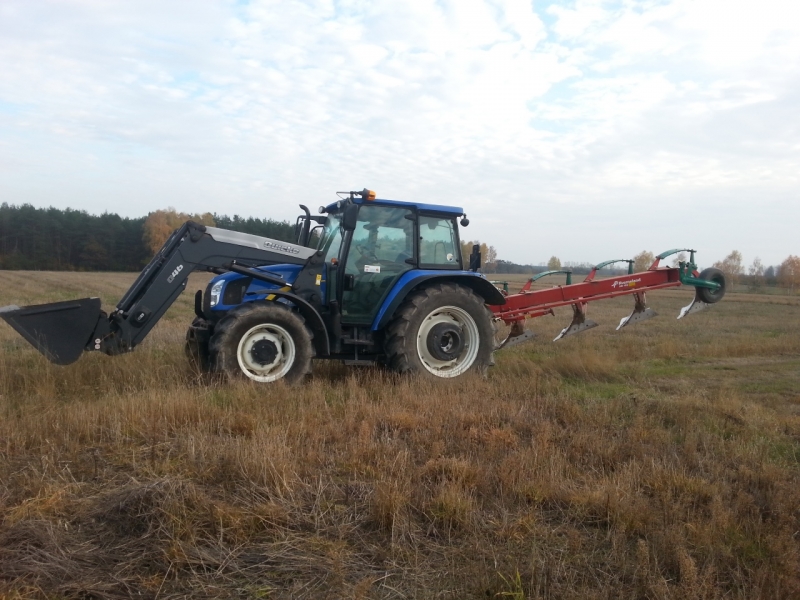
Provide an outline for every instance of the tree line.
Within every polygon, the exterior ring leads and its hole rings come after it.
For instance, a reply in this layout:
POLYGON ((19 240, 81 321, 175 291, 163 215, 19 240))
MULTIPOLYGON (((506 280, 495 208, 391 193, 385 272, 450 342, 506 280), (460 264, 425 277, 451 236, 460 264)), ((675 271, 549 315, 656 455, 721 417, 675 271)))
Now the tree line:
MULTIPOLYGON (((772 266, 764 265, 759 257, 755 257, 749 267, 745 267, 740 251, 734 250, 722 260, 712 264, 723 272, 729 285, 746 285, 755 290, 767 286, 778 286, 786 288, 791 292, 800 290, 800 256, 789 255, 781 264, 772 266)), ((647 270, 655 260, 655 255, 649 251, 642 251, 632 258, 634 272, 647 270)), ((509 263, 516 269, 522 268, 524 270, 504 270, 504 261, 500 260, 496 264, 498 273, 534 273, 544 271, 544 267, 528 265, 516 265, 509 263)), ((574 263, 566 262, 563 266, 579 274, 588 272, 592 266, 588 263, 574 263)), ((665 264, 675 267, 681 262, 688 261, 687 253, 681 252, 670 257, 665 264)), ((562 269, 562 261, 557 257, 552 255, 547 264, 547 270, 558 270, 562 269)), ((620 272, 619 265, 612 265, 609 273, 620 272)))
MULTIPOLYGON (((766 286, 781 286, 793 291, 800 288, 800 257, 792 255, 788 256, 780 265, 770 266, 765 266, 759 257, 755 257, 749 267, 745 267, 742 254, 738 250, 734 250, 722 260, 715 262, 712 266, 719 269, 725 274, 726 280, 729 285, 744 284, 756 289, 766 286)), ((655 259, 654 254, 648 251, 643 251, 634 257, 635 262, 634 267, 636 271, 646 270, 655 259)), ((686 254, 682 252, 672 257, 672 266, 677 266, 679 262, 688 260, 686 254)))
MULTIPOLYGON (((29 204, 17 205, 2 203, 0 207, 0 269, 35 270, 70 270, 139 271, 163 244, 172 231, 189 219, 203 224, 289 242, 294 241, 294 226, 286 221, 206 213, 191 215, 170 209, 154 211, 145 217, 129 218, 110 213, 95 215, 75 209, 36 208, 29 204)), ((800 289, 800 256, 789 255, 780 265, 766 266, 757 256, 747 268, 740 252, 735 250, 713 266, 723 271, 730 285, 742 283, 755 288, 778 285, 793 291, 800 289)), ((492 274, 533 273, 562 269, 561 260, 553 255, 545 266, 523 265, 499 259, 494 247, 478 241, 464 241, 462 245, 463 256, 468 258, 474 244, 480 245, 484 272, 492 274)), ((646 270, 655 259, 653 252, 643 251, 634 257, 634 271, 646 270)), ((566 262, 563 266, 578 274, 591 270, 592 264, 566 262)), ((683 252, 670 258, 673 266, 688 259, 683 252)))
POLYGON ((172 231, 189 218, 205 224, 290 242, 294 240, 294 226, 286 221, 214 214, 188 215, 172 209, 152 212, 147 217, 129 218, 110 213, 95 215, 75 209, 37 208, 29 204, 17 205, 2 203, 0 207, 0 269, 13 270, 68 270, 139 271, 162 245, 172 231))
POLYGON ((742 283, 757 289, 766 285, 776 285, 787 288, 792 292, 800 288, 800 257, 792 255, 788 256, 780 265, 772 266, 765 266, 759 257, 755 257, 749 267, 745 268, 741 253, 734 249, 724 260, 713 263, 714 267, 718 268, 724 272, 728 281, 733 284, 742 283))

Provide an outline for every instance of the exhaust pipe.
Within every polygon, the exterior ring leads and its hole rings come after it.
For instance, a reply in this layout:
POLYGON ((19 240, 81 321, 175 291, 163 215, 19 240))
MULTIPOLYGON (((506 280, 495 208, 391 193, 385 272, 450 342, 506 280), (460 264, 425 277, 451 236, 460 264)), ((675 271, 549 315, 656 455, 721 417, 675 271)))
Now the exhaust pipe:
POLYGON ((66 365, 75 362, 86 349, 99 349, 100 342, 92 339, 100 319, 106 315, 101 311, 101 302, 99 298, 86 298, 77 300, 19 307, 15 305, 0 307, 0 316, 50 361, 55 364, 66 365))

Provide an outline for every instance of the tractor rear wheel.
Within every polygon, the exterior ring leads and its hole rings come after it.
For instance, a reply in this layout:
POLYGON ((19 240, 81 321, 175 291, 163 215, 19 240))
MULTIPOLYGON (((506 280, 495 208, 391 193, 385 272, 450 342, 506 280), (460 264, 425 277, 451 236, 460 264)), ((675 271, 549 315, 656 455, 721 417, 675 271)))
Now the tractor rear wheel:
POLYGON ((699 275, 699 279, 718 283, 720 287, 714 290, 708 288, 696 287, 696 297, 700 300, 709 304, 719 302, 725 294, 726 289, 724 273, 719 269, 712 267, 703 270, 699 275))
POLYGON ((299 383, 311 370, 311 360, 314 354, 311 333, 307 328, 302 317, 281 304, 273 303, 247 303, 233 309, 217 323, 209 345, 211 365, 214 371, 233 377, 245 377, 260 383, 269 383, 282 380, 290 384, 299 383))
POLYGON ((493 352, 495 348, 495 330, 491 313, 486 307, 483 300, 469 288, 451 283, 442 283, 411 293, 397 311, 394 318, 387 328, 385 347, 388 365, 396 371, 403 373, 413 373, 432 379, 457 377, 468 372, 475 372, 485 375, 489 366, 494 365, 493 352))

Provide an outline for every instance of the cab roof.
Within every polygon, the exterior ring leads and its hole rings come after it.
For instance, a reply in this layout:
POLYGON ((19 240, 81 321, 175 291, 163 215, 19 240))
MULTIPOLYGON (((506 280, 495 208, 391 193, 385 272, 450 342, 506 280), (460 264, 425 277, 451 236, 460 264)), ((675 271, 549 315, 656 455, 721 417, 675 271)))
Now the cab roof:
MULTIPOLYGON (((411 202, 385 199, 365 200, 362 198, 357 197, 352 199, 352 202, 356 204, 364 204, 394 207, 410 208, 419 211, 430 212, 455 216, 460 216, 464 213, 463 208, 443 205, 439 205, 417 202, 411 202)), ((325 211, 329 213, 337 211, 340 206, 338 201, 325 207, 325 211)))

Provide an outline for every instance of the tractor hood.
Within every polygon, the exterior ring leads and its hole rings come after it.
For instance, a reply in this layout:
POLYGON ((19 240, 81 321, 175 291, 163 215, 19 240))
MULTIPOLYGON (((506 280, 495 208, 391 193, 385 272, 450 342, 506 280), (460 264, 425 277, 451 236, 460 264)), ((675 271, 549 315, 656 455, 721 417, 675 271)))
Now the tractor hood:
MULTIPOLYGON (((261 299, 273 291, 284 287, 277 284, 270 283, 238 273, 230 272, 212 278, 206 289, 204 310, 212 313, 229 310, 245 301, 261 299)), ((279 264, 253 268, 254 270, 262 272, 268 275, 281 277, 289 284, 293 284, 303 266, 299 265, 279 264)))

